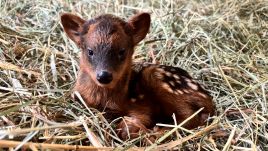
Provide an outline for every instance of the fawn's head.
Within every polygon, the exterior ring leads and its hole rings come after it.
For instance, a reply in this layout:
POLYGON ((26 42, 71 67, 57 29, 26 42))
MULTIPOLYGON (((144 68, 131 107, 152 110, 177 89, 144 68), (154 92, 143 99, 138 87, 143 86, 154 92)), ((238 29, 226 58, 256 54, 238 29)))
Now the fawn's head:
POLYGON ((87 71, 93 81, 100 86, 105 87, 114 87, 118 81, 127 71, 129 73, 132 56, 134 50, 134 46, 140 42, 145 37, 149 30, 150 24, 150 15, 147 13, 141 13, 131 17, 127 22, 115 16, 106 14, 89 20, 87 21, 77 16, 70 14, 66 14, 61 15, 61 20, 64 30, 70 39, 76 43, 76 45, 82 49, 82 53, 80 61, 80 67, 87 71))

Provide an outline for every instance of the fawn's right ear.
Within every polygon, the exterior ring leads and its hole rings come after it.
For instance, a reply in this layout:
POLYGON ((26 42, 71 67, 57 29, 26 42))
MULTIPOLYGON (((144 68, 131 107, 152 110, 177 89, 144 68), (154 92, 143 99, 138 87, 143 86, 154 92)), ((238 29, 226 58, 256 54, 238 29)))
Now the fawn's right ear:
POLYGON ((65 14, 61 15, 61 22, 64 28, 64 30, 70 39, 73 40, 80 48, 80 46, 81 41, 80 36, 81 31, 82 33, 83 25, 86 21, 78 16, 71 14, 67 13, 63 13, 65 14))
POLYGON ((138 14, 134 15, 136 16, 131 17, 129 21, 128 20, 128 25, 132 28, 133 34, 133 39, 134 45, 138 44, 140 41, 144 39, 149 30, 150 26, 150 14, 148 13, 142 13, 138 14))

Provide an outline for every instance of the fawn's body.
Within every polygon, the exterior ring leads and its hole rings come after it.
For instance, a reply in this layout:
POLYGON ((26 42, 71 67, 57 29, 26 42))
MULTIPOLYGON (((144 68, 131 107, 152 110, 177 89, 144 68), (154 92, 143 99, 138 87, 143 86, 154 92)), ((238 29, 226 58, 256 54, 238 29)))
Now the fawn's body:
POLYGON ((121 19, 111 15, 103 15, 91 20, 86 21, 77 16, 66 14, 62 15, 62 22, 64 29, 67 34, 82 50, 80 62, 80 69, 77 81, 75 85, 74 91, 78 91, 86 102, 88 106, 93 107, 105 112, 108 117, 113 119, 122 116, 126 116, 126 120, 118 124, 118 133, 120 137, 126 139, 129 131, 131 137, 136 137, 138 132, 141 130, 145 131, 153 127, 157 122, 164 123, 172 122, 172 115, 174 112, 178 123, 181 122, 203 107, 205 108, 200 113, 185 124, 184 127, 191 128, 204 124, 209 115, 214 115, 214 106, 211 98, 203 88, 198 83, 194 82, 187 72, 179 68, 167 66, 150 64, 132 64, 132 55, 134 50, 134 46, 144 38, 149 30, 150 22, 150 16, 146 12, 132 17, 127 23, 121 19))

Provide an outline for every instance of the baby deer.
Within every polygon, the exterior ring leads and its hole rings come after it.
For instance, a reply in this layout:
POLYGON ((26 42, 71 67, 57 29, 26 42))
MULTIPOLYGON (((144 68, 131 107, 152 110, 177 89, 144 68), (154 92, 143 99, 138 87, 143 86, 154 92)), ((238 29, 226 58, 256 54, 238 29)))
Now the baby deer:
POLYGON ((123 139, 138 137, 139 131, 144 132, 154 127, 156 123, 173 123, 172 114, 175 114, 177 122, 180 123, 201 108, 204 108, 199 114, 182 126, 190 129, 204 124, 209 115, 214 115, 214 106, 211 98, 208 94, 198 83, 194 82, 189 74, 184 70, 180 68, 168 66, 142 63, 138 64, 132 63, 132 57, 135 47, 140 41, 144 39, 149 30, 150 24, 150 15, 147 13, 141 13, 132 17, 127 21, 112 15, 106 14, 86 21, 78 16, 66 13, 61 16, 61 20, 64 30, 70 39, 75 42, 78 47, 81 48, 80 69, 74 90, 79 92, 89 107, 95 108, 101 111, 105 111, 108 118, 114 119, 120 117, 126 117, 117 125, 119 137, 123 139))

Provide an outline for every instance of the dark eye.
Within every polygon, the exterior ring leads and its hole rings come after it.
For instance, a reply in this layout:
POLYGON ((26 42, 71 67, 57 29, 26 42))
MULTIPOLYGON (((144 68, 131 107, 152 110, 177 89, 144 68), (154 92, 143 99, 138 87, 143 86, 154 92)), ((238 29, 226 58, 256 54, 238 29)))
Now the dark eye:
POLYGON ((94 54, 92 49, 90 48, 87 49, 88 53, 89 56, 93 56, 93 54, 94 54))
POLYGON ((126 51, 125 48, 124 48, 120 49, 120 50, 118 54, 120 58, 123 58, 125 54, 126 51))

